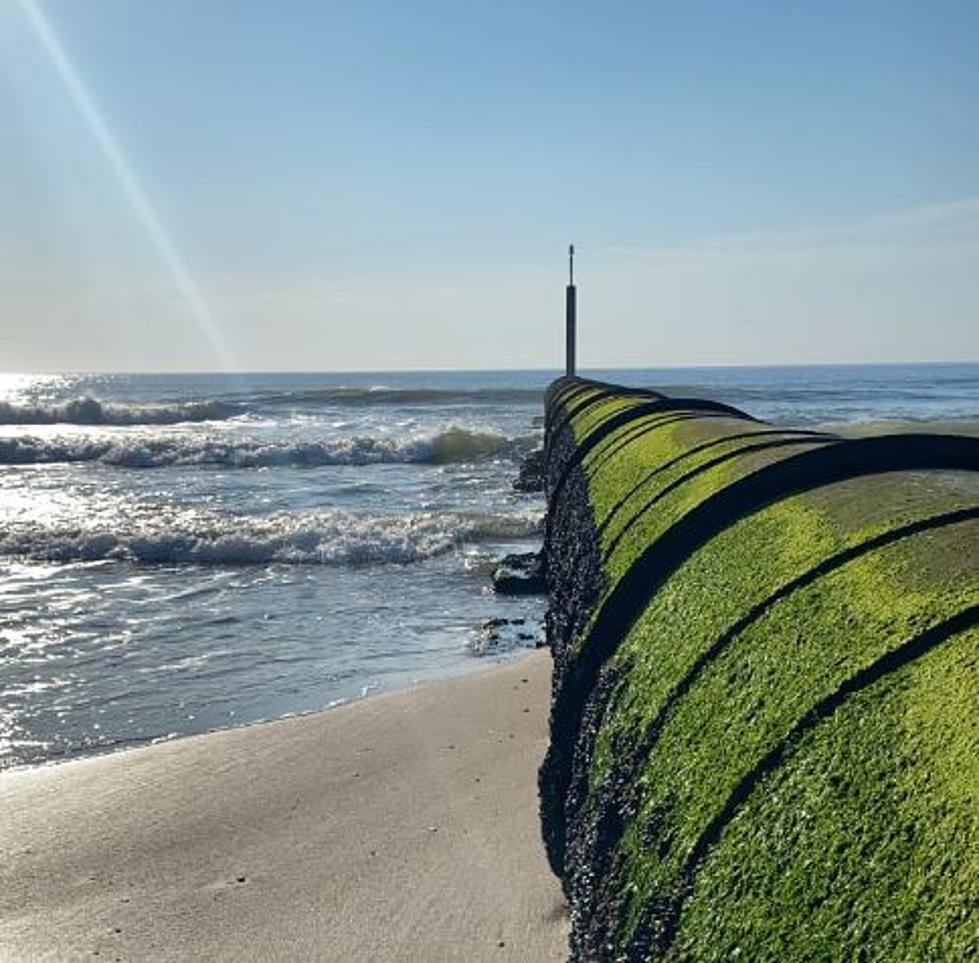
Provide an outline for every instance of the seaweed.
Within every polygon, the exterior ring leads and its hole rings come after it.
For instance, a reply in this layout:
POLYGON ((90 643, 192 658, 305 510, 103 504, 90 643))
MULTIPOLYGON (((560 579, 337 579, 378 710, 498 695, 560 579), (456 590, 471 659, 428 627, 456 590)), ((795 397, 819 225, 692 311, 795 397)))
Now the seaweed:
POLYGON ((976 863, 951 873, 937 852, 946 840, 979 852, 978 780, 960 779, 950 753, 975 745, 979 687, 956 684, 954 706, 922 683, 943 660, 967 661, 979 609, 979 509, 974 496, 945 482, 944 471, 979 469, 979 445, 954 436, 908 436, 847 441, 817 433, 746 425, 742 415, 565 380, 548 400, 548 548, 551 600, 547 629, 555 658, 550 745, 540 776, 542 821, 552 867, 562 880, 572 910, 572 959, 813 959, 840 945, 848 958, 956 958, 977 941, 976 863), (848 767, 827 751, 842 718, 854 720, 850 744, 863 762, 848 767), (826 817, 785 812, 783 798, 831 798, 826 817), (912 734, 893 724, 895 708, 924 722, 912 734), (912 798, 888 793, 896 785, 924 788, 912 798), (918 868, 915 878, 903 878, 898 856, 918 868), (805 891, 809 866, 819 866, 812 894, 805 891), (814 851, 790 839, 820 841, 814 851), (944 922, 922 924, 923 911, 944 922), (846 913, 858 904, 865 919, 846 913))

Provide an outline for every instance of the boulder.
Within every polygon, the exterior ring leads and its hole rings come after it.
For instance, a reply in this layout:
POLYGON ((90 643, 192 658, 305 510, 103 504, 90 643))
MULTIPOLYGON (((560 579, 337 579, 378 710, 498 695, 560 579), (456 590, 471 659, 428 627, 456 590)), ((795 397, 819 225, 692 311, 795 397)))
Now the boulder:
POLYGON ((545 644, 544 626, 540 619, 526 618, 508 618, 498 617, 487 620, 483 623, 471 646, 473 653, 479 655, 496 654, 518 648, 542 648, 545 644))
POLYGON ((523 595, 546 594, 548 589, 542 553, 535 552, 506 555, 492 573, 493 588, 498 594, 509 595, 523 595))

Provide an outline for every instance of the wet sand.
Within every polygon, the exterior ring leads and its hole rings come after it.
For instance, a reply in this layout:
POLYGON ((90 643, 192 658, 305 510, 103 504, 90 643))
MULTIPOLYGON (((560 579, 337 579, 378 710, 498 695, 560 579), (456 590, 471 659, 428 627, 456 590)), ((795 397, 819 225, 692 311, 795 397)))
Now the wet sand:
POLYGON ((547 867, 538 831, 536 770, 545 747, 551 658, 545 650, 471 676, 378 697, 311 716, 198 736, 106 756, 0 775, 0 959, 219 960, 458 960, 563 961, 568 926, 559 885, 547 867))

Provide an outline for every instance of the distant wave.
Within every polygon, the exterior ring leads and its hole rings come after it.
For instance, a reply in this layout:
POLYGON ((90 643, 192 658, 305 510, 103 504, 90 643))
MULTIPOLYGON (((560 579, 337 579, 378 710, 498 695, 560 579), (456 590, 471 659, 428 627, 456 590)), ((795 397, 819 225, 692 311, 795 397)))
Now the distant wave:
POLYGON ((340 386, 276 392, 272 391, 258 392, 248 398, 260 405, 271 405, 319 406, 326 405, 349 406, 406 406, 468 404, 542 403, 543 389, 501 388, 436 388, 344 387, 340 386))
POLYGON ((705 397, 735 405, 795 405, 803 411, 826 407, 870 407, 875 410, 892 409, 896 406, 911 407, 911 415, 918 409, 925 418, 931 413, 948 413, 950 403, 957 408, 964 404, 972 411, 979 397, 975 391, 950 392, 951 382, 935 384, 919 383, 888 384, 884 383, 833 384, 817 382, 810 384, 800 378, 800 384, 758 385, 737 385, 671 384, 660 386, 659 390, 672 397, 705 397))
POLYGON ((185 422, 197 422, 226 420, 242 413, 241 405, 214 400, 166 404, 147 404, 137 405, 102 402, 90 397, 83 397, 64 402, 51 404, 19 404, 0 401, 0 425, 42 425, 61 424, 131 426, 138 425, 167 425, 185 422))
POLYGON ((493 389, 445 389, 423 388, 399 389, 378 386, 370 388, 350 387, 334 387, 285 391, 261 391, 233 397, 229 400, 211 399, 174 403, 162 402, 138 404, 105 401, 86 396, 59 402, 41 403, 17 403, 0 401, 0 425, 45 425, 60 424, 124 426, 177 424, 183 422, 220 421, 252 412, 285 407, 318 409, 329 407, 401 406, 410 407, 426 406, 538 404, 542 401, 542 390, 509 388, 493 389))
MULTIPOLYGON (((657 389, 671 397, 698 397, 721 401, 737 406, 748 403, 779 404, 833 404, 846 403, 865 399, 872 390, 864 386, 857 392, 845 385, 779 385, 776 389, 771 386, 731 385, 716 386, 699 384, 669 384, 657 389)), ((887 397, 891 397, 896 393, 893 389, 887 397)), ((902 393, 909 394, 906 388, 902 393)))
POLYGON ((452 428, 432 435, 395 438, 368 436, 353 436, 315 441, 288 441, 268 443, 252 439, 187 438, 171 437, 62 438, 14 437, 0 439, 0 464, 10 465, 91 462, 126 468, 152 468, 174 466, 218 466, 232 468, 253 468, 282 466, 313 467, 331 465, 363 465, 389 463, 413 463, 444 464, 479 461, 502 455, 517 455, 531 446, 534 439, 511 439, 501 434, 477 432, 461 428, 452 428))
POLYGON ((938 418, 882 417, 866 415, 843 421, 829 421, 818 424, 818 429, 854 437, 860 437, 874 435, 903 433, 950 434, 979 436, 979 418, 972 416, 938 418))
POLYGON ((507 515, 446 513, 434 512, 384 516, 363 515, 336 511, 305 514, 280 513, 264 517, 239 517, 208 514, 187 515, 160 510, 139 515, 119 517, 111 525, 103 523, 85 527, 17 521, 0 530, 0 555, 59 562, 115 560, 146 564, 244 566, 276 563, 298 565, 355 565, 416 563, 448 552, 464 543, 529 537, 539 533, 541 518, 536 512, 507 515))

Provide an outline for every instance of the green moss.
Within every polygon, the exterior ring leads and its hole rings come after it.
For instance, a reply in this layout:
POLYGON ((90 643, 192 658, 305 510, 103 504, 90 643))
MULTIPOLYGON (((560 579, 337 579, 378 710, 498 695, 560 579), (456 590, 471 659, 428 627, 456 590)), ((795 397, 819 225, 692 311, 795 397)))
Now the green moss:
POLYGON ((979 536, 979 523, 970 522, 919 535, 860 557, 786 598, 743 632, 730 647, 708 665, 671 712, 640 776, 643 801, 637 818, 623 839, 629 870, 624 883, 637 910, 658 893, 674 893, 683 866, 698 839, 738 783, 811 707, 834 691, 845 679, 913 636, 979 599, 979 574, 969 553, 958 554, 964 563, 955 580, 931 586, 929 591, 912 586, 904 576, 931 554, 951 551, 979 536), (647 829, 655 821, 653 839, 647 829))
MULTIPOLYGON (((601 422, 619 412, 633 407, 645 399, 640 399, 635 396, 625 395, 613 395, 602 401, 589 406, 572 420, 572 426, 577 442, 582 442, 592 430, 599 426, 601 422)), ((597 391, 575 399, 575 403, 594 394, 601 393, 597 391)))
MULTIPOLYGON (((638 439, 605 461, 598 474, 592 478, 589 491, 594 518, 601 523, 625 494, 655 466, 663 466, 656 478, 656 486, 645 485, 640 496, 630 499, 628 507, 614 513, 602 534, 602 548, 610 586, 616 583, 645 549, 686 513, 736 479, 810 447, 803 444, 791 447, 743 453, 712 467, 702 467, 724 453, 736 452, 756 442, 751 438, 732 440, 710 449, 691 453, 678 462, 676 456, 689 452, 692 444, 699 444, 705 436, 718 436, 716 420, 710 418, 707 424, 692 422, 668 422, 660 429, 638 439), (660 491, 699 468, 703 468, 658 500, 651 510, 642 511, 654 491, 660 491), (630 525, 630 520, 639 513, 639 518, 630 525), (652 451, 662 452, 653 458, 652 451)), ((722 421, 722 430, 733 432, 738 428, 722 421)), ((578 650, 588 637, 587 629, 577 641, 578 650)))
POLYGON ((687 560, 650 601, 648 607, 613 655, 611 667, 631 666, 618 689, 615 713, 599 730, 591 773, 593 786, 606 777, 612 745, 634 745, 660 711, 669 693, 713 642, 748 609, 764 600, 778 587, 812 567, 838 547, 835 530, 819 514, 800 505, 798 498, 777 503, 725 530, 687 560))
MULTIPOLYGON (((692 852, 738 786, 811 709, 859 671, 943 619, 979 602, 979 521, 929 530, 859 555, 770 605, 703 664, 698 661, 755 606, 836 554, 913 521, 976 504, 976 490, 938 473, 898 473, 832 484, 777 502, 734 523, 691 555, 658 590, 614 653, 611 665, 622 673, 596 740, 588 781, 593 803, 615 766, 639 746, 654 720, 662 726, 637 778, 638 814, 628 824, 608 864, 618 869, 610 884, 630 910, 620 946, 654 900, 682 897, 678 934, 669 958, 702 960, 963 959, 979 953, 979 677, 976 631, 967 632, 854 696, 792 746, 781 765, 755 786, 693 876, 693 890, 686 890, 692 852)), ((679 422, 671 412, 643 417, 641 424, 660 426, 622 445, 635 425, 622 426, 597 445, 583 461, 594 518, 601 524, 608 584, 613 587, 643 551, 697 504, 740 477, 806 449, 803 444, 740 455, 712 468, 703 467, 719 455, 755 443, 755 439, 722 439, 766 426, 707 416, 679 422), (703 468, 640 515, 649 498, 697 467, 703 468), (644 478, 646 482, 616 511, 623 497, 644 478), (706 441, 717 442, 701 453, 690 450, 706 441)), ((598 402, 572 422, 579 443, 608 418, 646 398, 615 397, 598 402)), ((595 613, 577 643, 588 645, 595 613)))
POLYGON ((637 417, 614 429, 589 451, 582 462, 584 469, 590 478, 598 466, 604 463, 615 450, 623 446, 627 449, 631 443, 631 439, 650 429, 659 430, 656 426, 669 423, 676 418, 675 412, 654 412, 637 417))
POLYGON ((979 955, 979 664, 979 632, 965 632, 856 696, 794 747, 786 765, 767 777, 734 818, 697 876, 695 888, 681 920, 671 959, 703 961, 741 959, 759 961, 842 959, 891 961, 964 960, 979 955))
MULTIPOLYGON (((967 493, 956 493, 914 477, 891 475, 881 478, 858 478, 824 487, 776 503, 735 523, 691 556, 655 596, 613 656, 612 666, 628 663, 633 667, 621 685, 615 716, 600 730, 591 781, 603 779, 612 738, 625 745, 633 743, 657 715, 668 693, 712 643, 753 606, 836 553, 911 522, 974 504, 967 493)), ((933 568, 937 560, 925 559, 923 566, 933 568)))
MULTIPOLYGON (((636 423, 652 429, 637 436, 627 444, 618 447, 627 429, 620 429, 589 455, 584 464, 590 480, 591 503, 596 521, 605 524, 612 509, 636 485, 677 458, 688 460, 688 452, 696 445, 714 438, 745 431, 744 423, 736 420, 706 419, 679 419, 675 411, 640 420, 636 423)), ((660 481, 657 474, 629 501, 633 504, 643 504, 660 481)), ((679 464, 676 471, 683 470, 679 464)))
MULTIPOLYGON (((644 502, 633 501, 633 512, 619 512, 603 533, 604 548, 607 554, 606 569, 613 580, 620 578, 649 545, 692 509, 733 482, 762 468, 817 446, 799 445, 791 447, 757 451, 747 451, 711 467, 704 467, 720 454, 715 450, 700 452, 661 473, 656 487, 661 491, 694 470, 701 469, 659 499, 651 510, 642 511, 650 492, 644 502), (638 520, 631 523, 632 515, 638 515, 638 520)), ((749 441, 733 442, 731 450, 739 450, 751 445, 749 441)))

